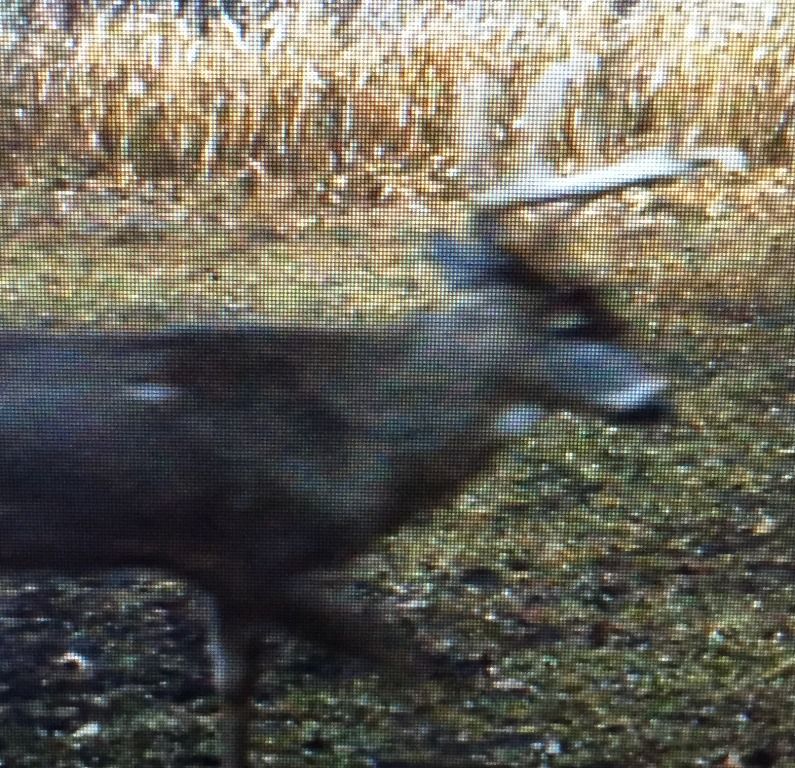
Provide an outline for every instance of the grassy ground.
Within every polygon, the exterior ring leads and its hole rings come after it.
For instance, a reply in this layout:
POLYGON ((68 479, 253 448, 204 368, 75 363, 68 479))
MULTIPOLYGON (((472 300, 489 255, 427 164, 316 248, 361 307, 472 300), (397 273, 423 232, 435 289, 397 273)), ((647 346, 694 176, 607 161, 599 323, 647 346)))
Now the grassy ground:
MULTIPOLYGON (((612 305, 628 319, 637 344, 670 378, 678 417, 670 424, 640 429, 557 413, 510 450, 447 509, 394 537, 339 577, 341 586, 413 635, 403 663, 410 668, 414 647, 438 660, 439 676, 400 679, 275 635, 259 689, 253 743, 256 765, 377 766, 782 766, 795 764, 795 641, 792 502, 795 409, 792 348, 795 334, 792 194, 783 176, 761 172, 742 182, 713 177, 644 195, 629 193, 593 204, 572 222, 568 244, 573 268, 610 291, 612 305)), ((438 299, 435 275, 416 252, 420 234, 444 212, 424 220, 410 208, 284 210, 265 216, 236 199, 127 196, 10 192, 1 206, 0 317, 4 324, 32 327, 160 325, 193 317, 263 316, 329 318, 361 313, 378 321, 438 299)), ((202 629, 184 585, 159 576, 124 575, 110 579, 4 580, 0 642, 0 756, 6 766, 188 766, 214 764, 214 696, 202 647, 202 629)))

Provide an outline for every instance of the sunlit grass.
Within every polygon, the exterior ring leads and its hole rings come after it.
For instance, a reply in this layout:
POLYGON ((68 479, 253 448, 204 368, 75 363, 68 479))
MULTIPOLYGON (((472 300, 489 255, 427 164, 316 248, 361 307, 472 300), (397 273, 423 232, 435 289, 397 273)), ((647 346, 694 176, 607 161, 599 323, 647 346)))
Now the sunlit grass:
POLYGON ((575 3, 521 0, 488 4, 443 2, 361 3, 342 16, 311 0, 282 5, 251 24, 243 39, 218 20, 204 39, 192 33, 183 20, 164 13, 131 12, 118 18, 86 13, 69 36, 44 30, 6 37, 0 50, 0 168, 11 181, 26 183, 44 178, 66 183, 100 177, 126 188, 142 181, 177 184, 211 176, 235 180, 268 196, 267 179, 287 176, 300 180, 300 191, 331 202, 352 197, 379 201, 396 193, 396 177, 413 190, 425 191, 430 179, 449 176, 458 159, 451 133, 458 84, 475 71, 485 71, 505 86, 503 115, 506 128, 522 117, 528 88, 550 63, 576 56, 592 61, 552 139, 561 160, 594 161, 635 147, 696 141, 741 146, 758 161, 788 164, 791 160, 792 33, 795 9, 783 3, 644 3, 623 18, 606 2, 575 3))

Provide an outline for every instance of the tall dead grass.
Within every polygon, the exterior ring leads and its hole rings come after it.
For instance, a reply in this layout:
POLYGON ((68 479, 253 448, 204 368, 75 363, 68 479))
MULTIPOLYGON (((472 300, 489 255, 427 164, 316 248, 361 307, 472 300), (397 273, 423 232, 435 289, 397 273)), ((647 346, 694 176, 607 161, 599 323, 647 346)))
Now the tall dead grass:
POLYGON ((456 89, 461 79, 481 69, 506 85, 502 119, 508 136, 516 120, 533 120, 522 111, 529 86, 554 61, 579 57, 590 63, 574 91, 567 114, 548 136, 549 151, 561 161, 590 161, 642 146, 696 142, 735 145, 747 150, 756 163, 791 164, 793 152, 795 5, 772 2, 644 0, 623 16, 606 0, 506 0, 499 2, 440 0, 363 0, 355 5, 325 7, 320 0, 284 2, 255 23, 242 40, 222 22, 213 23, 207 37, 196 37, 173 15, 131 11, 114 21, 101 14, 85 14, 69 37, 44 29, 0 40, 0 179, 23 183, 45 179, 85 183, 96 177, 122 185, 164 181, 176 185, 207 177, 229 179, 255 190, 269 179, 287 176, 318 194, 382 198, 404 185, 421 190, 455 181, 456 155, 451 133, 456 89))

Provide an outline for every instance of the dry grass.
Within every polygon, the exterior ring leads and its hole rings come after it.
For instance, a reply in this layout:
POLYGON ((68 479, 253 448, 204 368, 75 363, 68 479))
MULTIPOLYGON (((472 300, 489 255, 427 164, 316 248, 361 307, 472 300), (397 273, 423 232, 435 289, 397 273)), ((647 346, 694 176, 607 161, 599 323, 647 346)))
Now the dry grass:
POLYGON ((622 18, 607 0, 507 0, 497 3, 422 0, 389 3, 361 2, 344 16, 323 8, 319 0, 297 0, 282 4, 252 26, 242 41, 222 22, 213 23, 206 38, 197 37, 169 13, 132 12, 115 20, 86 12, 70 37, 42 29, 0 41, 0 178, 15 184, 54 179, 68 183, 96 179, 126 188, 143 182, 176 185, 209 176, 237 181, 248 190, 267 190, 273 178, 289 178, 300 190, 330 201, 349 198, 380 201, 396 194, 435 191, 455 181, 455 152, 451 132, 456 87, 474 71, 485 71, 506 85, 503 121, 508 128, 521 117, 529 85, 552 62, 577 56, 587 63, 565 118, 549 138, 553 155, 563 160, 592 161, 643 146, 694 141, 743 146, 757 163, 790 164, 794 145, 791 127, 795 6, 765 2, 647 0, 622 18))

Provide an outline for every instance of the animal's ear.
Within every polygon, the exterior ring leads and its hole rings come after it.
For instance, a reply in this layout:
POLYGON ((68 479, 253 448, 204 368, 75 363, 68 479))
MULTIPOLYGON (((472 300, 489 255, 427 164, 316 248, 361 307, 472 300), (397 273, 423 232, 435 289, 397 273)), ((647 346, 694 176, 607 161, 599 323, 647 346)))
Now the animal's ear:
POLYGON ((429 238, 428 249, 429 258, 442 270, 448 289, 455 291, 464 291, 484 289, 491 287, 526 287, 528 280, 528 271, 522 261, 489 240, 473 239, 460 240, 444 233, 436 233, 429 238))

